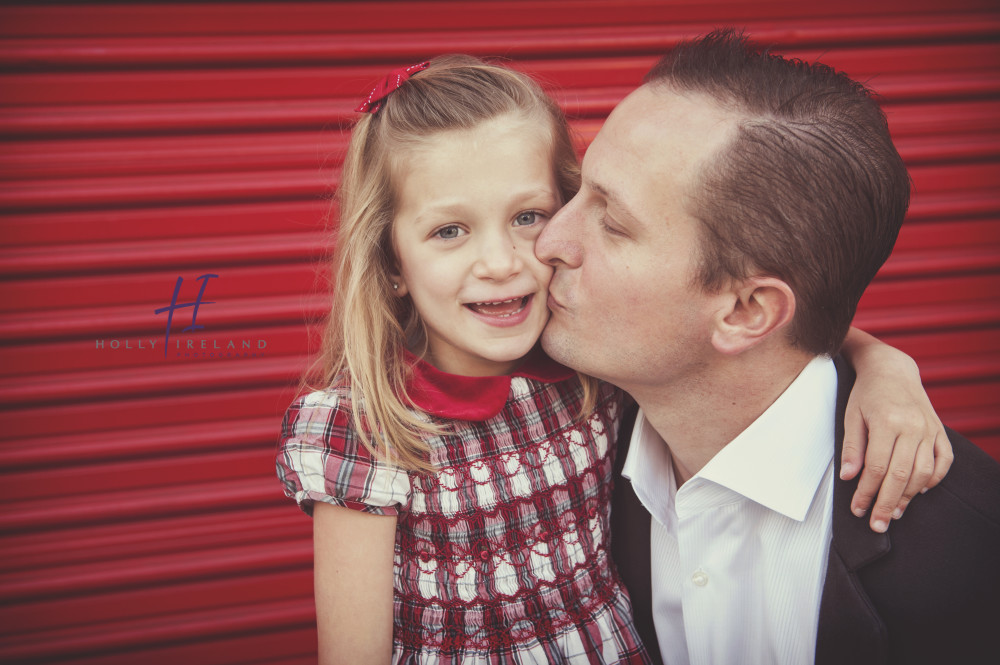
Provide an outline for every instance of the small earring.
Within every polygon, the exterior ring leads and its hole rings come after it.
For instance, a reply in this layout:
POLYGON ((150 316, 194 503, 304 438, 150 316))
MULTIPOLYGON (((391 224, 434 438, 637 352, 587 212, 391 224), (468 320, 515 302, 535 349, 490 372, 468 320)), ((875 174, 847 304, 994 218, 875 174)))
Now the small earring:
POLYGON ((393 290, 398 290, 398 283, 393 283, 392 288, 393 286, 393 290))

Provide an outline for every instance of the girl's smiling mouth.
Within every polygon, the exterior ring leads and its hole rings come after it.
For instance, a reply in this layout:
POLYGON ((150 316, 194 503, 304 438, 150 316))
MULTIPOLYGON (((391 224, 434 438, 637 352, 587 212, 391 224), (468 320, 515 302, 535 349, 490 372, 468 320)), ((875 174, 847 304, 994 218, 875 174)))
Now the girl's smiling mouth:
POLYGON ((489 301, 468 303, 464 306, 484 319, 492 319, 491 323, 503 325, 505 323, 517 323, 524 318, 522 314, 526 312, 533 295, 529 295, 498 301, 489 301))

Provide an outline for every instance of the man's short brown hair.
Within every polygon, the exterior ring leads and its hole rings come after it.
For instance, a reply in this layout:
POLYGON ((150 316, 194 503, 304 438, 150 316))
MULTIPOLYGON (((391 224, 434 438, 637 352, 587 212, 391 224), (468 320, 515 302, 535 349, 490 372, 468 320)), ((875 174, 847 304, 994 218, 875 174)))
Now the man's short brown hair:
POLYGON ((655 88, 662 85, 679 94, 687 92, 708 95, 738 120, 734 139, 705 167, 692 188, 693 214, 701 223, 701 260, 699 280, 710 291, 753 275, 771 275, 786 281, 796 295, 796 314, 788 330, 793 345, 816 354, 834 354, 839 350, 863 291, 890 254, 910 201, 910 179, 890 137, 885 116, 867 87, 822 64, 811 64, 767 53, 733 30, 722 30, 679 45, 648 72, 646 82, 655 88))

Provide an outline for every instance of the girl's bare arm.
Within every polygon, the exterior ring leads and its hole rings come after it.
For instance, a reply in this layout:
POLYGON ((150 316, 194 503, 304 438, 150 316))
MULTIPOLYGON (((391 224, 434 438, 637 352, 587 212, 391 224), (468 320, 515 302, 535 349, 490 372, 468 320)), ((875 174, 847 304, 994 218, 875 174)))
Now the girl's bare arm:
POLYGON ((314 579, 320 665, 389 664, 392 652, 393 610, 393 565, 396 519, 318 502, 314 508, 314 579))

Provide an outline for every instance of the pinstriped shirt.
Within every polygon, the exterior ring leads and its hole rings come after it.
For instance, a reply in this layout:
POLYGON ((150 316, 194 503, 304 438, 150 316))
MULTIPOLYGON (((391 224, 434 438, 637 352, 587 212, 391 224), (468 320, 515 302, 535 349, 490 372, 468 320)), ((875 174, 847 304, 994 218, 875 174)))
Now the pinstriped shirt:
POLYGON ((815 357, 773 405, 678 490, 668 447, 639 412, 623 474, 631 479, 637 495, 651 514, 651 577, 654 619, 663 661, 668 665, 800 664, 813 662, 819 609, 831 537, 834 431, 837 376, 830 358, 815 357))

